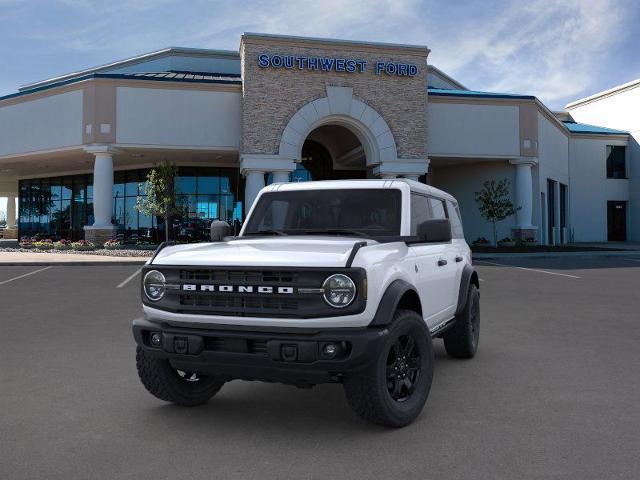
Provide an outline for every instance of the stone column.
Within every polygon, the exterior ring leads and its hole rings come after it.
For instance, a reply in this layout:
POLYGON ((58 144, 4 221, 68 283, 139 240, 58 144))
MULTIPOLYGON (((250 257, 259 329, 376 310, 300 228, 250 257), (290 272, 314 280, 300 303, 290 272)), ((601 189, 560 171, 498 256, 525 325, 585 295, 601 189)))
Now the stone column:
POLYGON ((516 167, 515 195, 516 199, 515 206, 520 209, 516 212, 516 227, 512 230, 516 239, 537 238, 537 227, 533 225, 532 221, 533 211, 533 183, 532 166, 537 165, 537 158, 533 157, 522 157, 522 158, 511 160, 510 163, 516 167))
POLYGON ((247 215, 259 192, 265 185, 265 172, 273 172, 273 183, 289 182, 288 174, 295 169, 295 164, 292 158, 283 157, 279 155, 259 154, 241 154, 240 159, 240 168, 241 174, 246 178, 245 189, 245 197, 244 214, 247 215))
POLYGON ((273 183, 287 183, 290 181, 289 178, 290 172, 288 171, 274 171, 272 172, 273 178, 273 183))
POLYGON ((9 195, 7 198, 6 225, 6 229, 1 231, 0 232, 0 237, 6 240, 18 240, 18 229, 16 223, 16 216, 17 218, 16 208, 15 195, 9 195))
POLYGON ((94 155, 93 205, 94 215, 94 223, 84 227, 86 240, 91 241, 97 245, 102 245, 114 236, 116 229, 112 224, 113 208, 113 159, 114 149, 108 146, 93 146, 85 148, 85 151, 94 155))
POLYGON ((384 179, 391 179, 401 177, 411 179, 417 181, 421 175, 425 174, 428 172, 430 161, 429 159, 397 159, 392 161, 390 160, 384 162, 374 167, 373 172, 374 176, 384 179))
POLYGON ((245 214, 248 213, 256 198, 261 189, 265 187, 265 180, 264 178, 265 172, 261 170, 246 170, 244 173, 246 179, 245 188, 245 214))
POLYGON ((7 202, 6 223, 7 229, 12 229, 17 227, 16 222, 17 217, 16 204, 16 196, 11 196, 11 195, 7 197, 7 202))

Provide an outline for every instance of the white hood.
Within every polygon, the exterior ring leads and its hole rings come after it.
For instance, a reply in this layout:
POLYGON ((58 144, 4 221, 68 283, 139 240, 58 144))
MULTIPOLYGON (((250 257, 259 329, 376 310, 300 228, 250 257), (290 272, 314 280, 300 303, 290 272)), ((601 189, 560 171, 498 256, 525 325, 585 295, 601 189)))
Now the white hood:
MULTIPOLYGON (((218 266, 235 266, 252 267, 273 266, 288 267, 292 266, 309 267, 345 267, 354 243, 362 241, 362 238, 315 236, 283 236, 281 237, 267 237, 240 239, 216 243, 204 243, 181 245, 164 248, 153 261, 153 265, 218 266)), ((376 244, 374 240, 367 240, 368 244, 376 244)))

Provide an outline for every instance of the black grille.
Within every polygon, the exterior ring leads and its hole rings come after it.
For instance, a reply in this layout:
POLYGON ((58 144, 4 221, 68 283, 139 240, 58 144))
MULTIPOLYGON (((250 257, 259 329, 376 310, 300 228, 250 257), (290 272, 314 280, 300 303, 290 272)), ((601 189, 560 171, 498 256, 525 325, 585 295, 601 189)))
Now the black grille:
POLYGON ((214 337, 204 336, 204 349, 210 351, 224 352, 247 353, 261 355, 267 355, 267 340, 224 337, 214 337))
POLYGON ((158 266, 147 266, 144 270, 158 269, 163 273, 168 284, 176 286, 166 290, 164 298, 157 302, 151 302, 143 295, 143 301, 151 307, 179 313, 210 315, 285 318, 310 318, 326 316, 347 315, 361 312, 365 306, 365 276, 363 268, 315 268, 293 267, 275 268, 271 267, 259 268, 216 267, 158 266), (327 305, 322 296, 317 290, 328 276, 337 273, 345 273, 355 280, 359 292, 353 304, 346 308, 338 310, 327 305), (293 289, 293 293, 278 291, 278 287, 291 287, 284 290, 293 289), (258 291, 259 287, 272 287, 269 292, 258 291), (241 287, 253 287, 253 291, 239 291, 241 287), (200 285, 212 286, 211 290, 201 289, 200 285), (220 291, 220 285, 231 289, 228 291, 220 291), (195 285, 194 289, 184 289, 185 285, 195 285), (311 289, 311 292, 300 292, 299 289, 311 289))
POLYGON ((268 298, 252 297, 228 294, 199 294, 180 295, 180 305, 191 307, 202 307, 214 310, 236 311, 250 309, 256 309, 286 311, 294 311, 298 309, 299 305, 298 300, 293 300, 286 298, 268 298))

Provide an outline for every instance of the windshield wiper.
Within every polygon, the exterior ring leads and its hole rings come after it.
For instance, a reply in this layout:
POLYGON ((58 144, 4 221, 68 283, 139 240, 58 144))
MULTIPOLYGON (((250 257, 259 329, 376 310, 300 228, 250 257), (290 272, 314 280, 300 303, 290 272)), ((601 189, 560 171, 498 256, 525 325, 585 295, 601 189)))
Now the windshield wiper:
POLYGON ((288 235, 282 231, 273 229, 263 229, 265 230, 260 230, 251 232, 247 232, 244 234, 245 236, 256 235, 272 235, 283 236, 288 235))
POLYGON ((321 234, 336 235, 348 235, 360 237, 365 238, 371 238, 371 236, 363 232, 357 231, 358 230, 329 228, 330 229, 307 229, 303 230, 303 233, 308 234, 318 234, 323 235, 321 234))

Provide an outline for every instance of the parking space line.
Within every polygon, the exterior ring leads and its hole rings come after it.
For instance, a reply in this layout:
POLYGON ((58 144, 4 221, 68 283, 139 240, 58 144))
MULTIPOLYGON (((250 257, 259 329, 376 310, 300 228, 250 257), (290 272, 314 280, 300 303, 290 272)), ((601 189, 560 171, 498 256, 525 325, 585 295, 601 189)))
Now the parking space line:
POLYGON ((517 266, 513 265, 503 264, 485 261, 486 260, 476 260, 473 262, 482 263, 497 266, 509 267, 517 269, 541 273, 578 279, 582 278, 581 277, 574 275, 560 273, 543 270, 517 266))
POLYGON ((115 287, 119 289, 123 287, 136 277, 136 276, 140 274, 141 270, 142 269, 137 269, 133 274, 128 277, 123 281, 119 284, 115 287))
POLYGON ((630 258, 623 258, 623 260, 626 260, 636 262, 640 262, 640 259, 630 258))
POLYGON ((0 286, 22 278, 50 269, 53 266, 48 266, 22 275, 0 282, 0 286))

